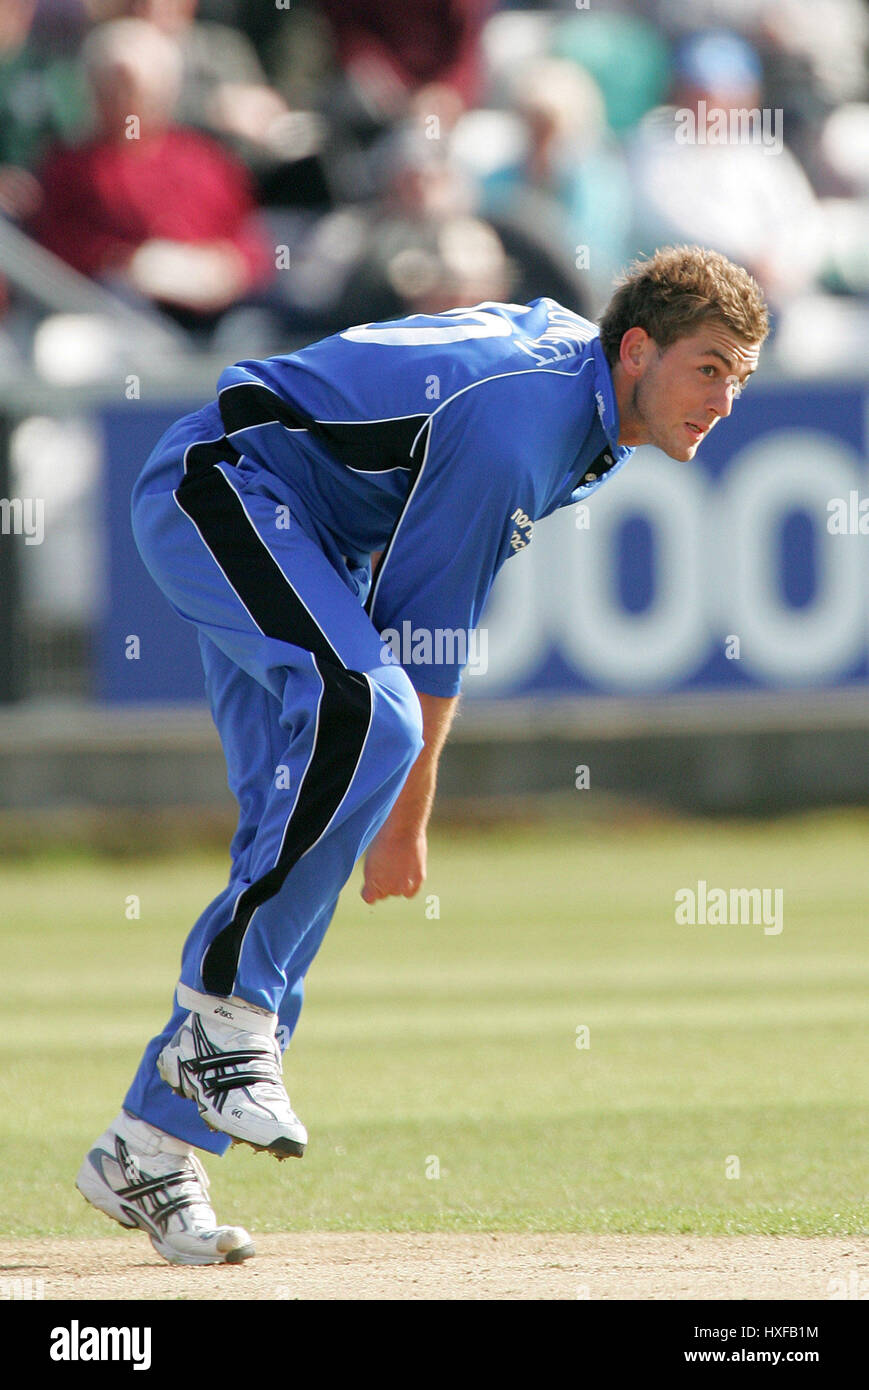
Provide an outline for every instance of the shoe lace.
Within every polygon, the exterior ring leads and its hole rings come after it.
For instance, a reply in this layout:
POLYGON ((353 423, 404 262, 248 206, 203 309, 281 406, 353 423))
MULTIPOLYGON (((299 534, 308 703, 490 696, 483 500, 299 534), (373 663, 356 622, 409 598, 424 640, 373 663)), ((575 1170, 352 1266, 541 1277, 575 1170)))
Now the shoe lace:
POLYGON ((216 1048, 207 1035, 197 1015, 193 1017, 193 1032, 196 1056, 185 1060, 184 1066, 199 1079, 203 1092, 211 1099, 222 1097, 233 1090, 252 1085, 266 1085, 275 1087, 280 1098, 285 1099, 286 1095, 284 1087, 277 1043, 270 1046, 267 1041, 258 1046, 239 1047, 232 1051, 222 1051, 216 1048))
POLYGON ((142 1173, 140 1158, 130 1155, 124 1140, 118 1139, 116 1147, 118 1161, 128 1181, 127 1185, 117 1190, 117 1195, 123 1199, 139 1205, 148 1218, 165 1233, 171 1218, 186 1211, 191 1225, 213 1228, 216 1223, 207 1193, 209 1182, 206 1172, 195 1155, 158 1154, 145 1160, 152 1172, 142 1173))

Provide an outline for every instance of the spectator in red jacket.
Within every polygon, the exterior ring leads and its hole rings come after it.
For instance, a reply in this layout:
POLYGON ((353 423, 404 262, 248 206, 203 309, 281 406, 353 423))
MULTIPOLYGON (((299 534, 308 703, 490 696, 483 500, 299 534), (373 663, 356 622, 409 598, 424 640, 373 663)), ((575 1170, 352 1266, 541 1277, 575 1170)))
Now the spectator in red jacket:
POLYGON ((211 320, 270 280, 274 262, 256 218, 253 193, 247 170, 208 136, 170 123, 179 91, 181 63, 175 43, 146 21, 123 19, 97 27, 85 43, 82 55, 96 110, 96 133, 89 142, 75 149, 54 147, 40 173, 45 202, 29 229, 36 239, 82 273, 138 293, 192 324, 211 320))

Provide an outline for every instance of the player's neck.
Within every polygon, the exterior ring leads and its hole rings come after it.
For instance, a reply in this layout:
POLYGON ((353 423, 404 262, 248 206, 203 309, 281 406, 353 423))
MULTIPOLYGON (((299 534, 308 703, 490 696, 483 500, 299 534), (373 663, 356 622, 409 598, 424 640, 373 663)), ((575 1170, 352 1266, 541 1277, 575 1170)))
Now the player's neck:
POLYGON ((634 447, 648 442, 650 437, 646 426, 636 407, 636 381, 627 377, 620 363, 616 363, 611 370, 615 398, 618 411, 619 427, 618 442, 620 446, 634 447))

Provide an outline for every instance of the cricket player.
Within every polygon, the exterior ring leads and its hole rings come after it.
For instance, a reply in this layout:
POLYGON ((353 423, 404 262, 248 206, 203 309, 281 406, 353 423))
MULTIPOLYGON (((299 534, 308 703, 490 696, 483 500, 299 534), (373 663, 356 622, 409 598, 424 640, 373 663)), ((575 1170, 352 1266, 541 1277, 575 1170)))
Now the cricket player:
POLYGON ((227 886, 204 910, 186 940, 171 1019, 148 1045, 120 1112, 83 1161, 76 1184, 88 1201, 124 1226, 144 1229, 161 1257, 180 1264, 238 1263, 255 1253, 246 1230, 217 1223, 196 1149, 218 1154, 238 1142, 281 1158, 303 1155, 308 1136, 285 1091, 281 1057, 299 1019, 304 981, 355 862, 366 853, 362 896, 367 903, 417 892, 426 874, 426 836, 440 754, 455 712, 467 642, 421 643, 424 660, 386 638, 409 622, 414 633, 473 633, 500 565, 530 542, 533 523, 559 508, 587 499, 645 443, 688 463, 706 434, 728 413, 756 364, 769 325, 761 291, 748 273, 711 250, 666 247, 629 270, 596 326, 545 297, 520 305, 494 302, 350 328, 292 354, 232 365, 220 376, 216 401, 177 422, 156 445, 133 491, 132 526, 143 559, 175 611, 198 628, 206 688, 240 811, 227 886))

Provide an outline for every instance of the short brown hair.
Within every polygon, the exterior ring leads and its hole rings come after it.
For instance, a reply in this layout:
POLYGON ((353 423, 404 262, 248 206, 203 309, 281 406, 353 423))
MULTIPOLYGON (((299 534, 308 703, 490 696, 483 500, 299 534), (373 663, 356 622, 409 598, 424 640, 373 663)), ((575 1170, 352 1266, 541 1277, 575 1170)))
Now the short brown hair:
POLYGON ((610 365, 617 363, 623 336, 632 326, 642 327, 662 350, 696 331, 704 321, 716 320, 747 343, 762 343, 769 331, 768 313, 762 292, 752 275, 716 251, 693 246, 659 248, 651 258, 635 260, 620 281, 600 321, 600 339, 610 365))

